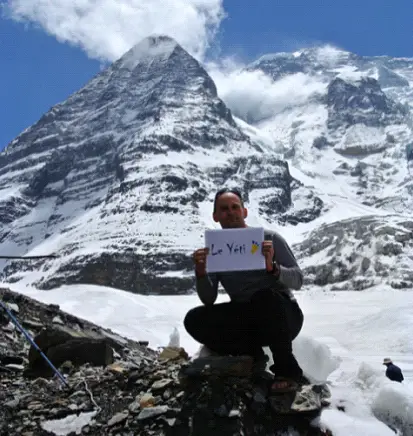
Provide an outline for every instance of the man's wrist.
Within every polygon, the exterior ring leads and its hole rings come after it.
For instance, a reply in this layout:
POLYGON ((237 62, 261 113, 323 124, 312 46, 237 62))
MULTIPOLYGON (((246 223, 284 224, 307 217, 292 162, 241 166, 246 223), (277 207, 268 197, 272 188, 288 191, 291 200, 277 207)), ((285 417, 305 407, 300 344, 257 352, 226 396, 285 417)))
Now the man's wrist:
POLYGON ((273 261, 271 270, 268 271, 268 273, 276 277, 277 279, 280 275, 280 270, 279 266, 276 261, 273 261))
POLYGON ((205 270, 205 272, 198 272, 196 269, 195 271, 195 275, 197 279, 201 279, 205 277, 206 277, 207 274, 205 270))

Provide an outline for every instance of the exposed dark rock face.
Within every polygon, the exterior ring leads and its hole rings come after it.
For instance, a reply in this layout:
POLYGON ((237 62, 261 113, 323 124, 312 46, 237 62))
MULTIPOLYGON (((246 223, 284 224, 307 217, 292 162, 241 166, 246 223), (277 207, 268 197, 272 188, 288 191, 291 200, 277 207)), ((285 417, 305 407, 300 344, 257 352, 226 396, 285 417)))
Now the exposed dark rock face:
POLYGON ((376 79, 368 77, 360 79, 357 83, 350 83, 340 78, 336 78, 329 84, 326 98, 326 102, 328 109, 328 128, 333 131, 348 127, 357 124, 362 124, 369 127, 381 127, 392 124, 400 124, 405 122, 408 111, 401 105, 396 103, 385 95, 376 79))
POLYGON ((35 286, 46 290, 65 284, 94 284, 116 288, 141 294, 185 294, 194 286, 194 279, 191 273, 193 265, 192 260, 188 255, 176 253, 164 254, 160 260, 157 255, 136 255, 132 253, 130 255, 104 254, 95 258, 90 257, 74 259, 67 263, 63 263, 60 268, 51 278, 37 282, 35 286), (184 271, 188 271, 188 277, 163 276, 163 274, 173 271, 184 271))
POLYGON ((332 289, 339 290, 362 290, 378 284, 387 284, 396 289, 413 288, 413 275, 411 269, 411 261, 409 253, 413 247, 413 222, 404 220, 397 217, 373 217, 367 217, 350 219, 323 226, 310 233, 306 239, 295 247, 300 260, 306 259, 306 264, 304 268, 306 283, 320 286, 333 285, 332 289), (313 255, 317 261, 310 261, 313 255))

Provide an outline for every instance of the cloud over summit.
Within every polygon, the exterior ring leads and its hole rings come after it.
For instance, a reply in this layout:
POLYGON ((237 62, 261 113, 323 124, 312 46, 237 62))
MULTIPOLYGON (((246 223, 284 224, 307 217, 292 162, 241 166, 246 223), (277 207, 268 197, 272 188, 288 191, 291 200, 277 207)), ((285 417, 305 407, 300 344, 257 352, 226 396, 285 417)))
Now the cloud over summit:
POLYGON ((107 61, 113 61, 119 58, 134 45, 144 38, 152 34, 165 34, 173 38, 195 57, 202 58, 216 33, 224 16, 222 0, 68 0, 7 0, 4 9, 7 15, 18 21, 27 22, 40 26, 45 31, 59 40, 81 48, 89 57, 107 61))
POLYGON ((292 103, 303 102, 313 93, 322 90, 323 85, 303 74, 298 74, 273 82, 270 77, 259 71, 245 71, 243 63, 235 62, 230 58, 220 59, 215 62, 207 61, 205 55, 209 47, 216 39, 217 33, 225 16, 222 0, 7 0, 3 8, 5 13, 14 20, 39 26, 46 32, 60 41, 80 48, 91 58, 112 62, 118 59, 143 39, 149 36, 162 34, 172 37, 191 54, 203 63, 217 85, 219 95, 238 117, 252 123, 268 118, 281 111, 292 103))

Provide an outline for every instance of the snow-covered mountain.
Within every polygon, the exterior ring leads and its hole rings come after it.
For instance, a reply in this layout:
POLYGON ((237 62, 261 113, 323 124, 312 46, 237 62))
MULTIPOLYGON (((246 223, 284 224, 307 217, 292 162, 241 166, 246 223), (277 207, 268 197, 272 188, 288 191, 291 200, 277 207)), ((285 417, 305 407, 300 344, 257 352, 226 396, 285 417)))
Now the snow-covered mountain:
POLYGON ((249 71, 260 70, 278 83, 296 82, 312 84, 304 98, 266 114, 265 118, 249 119, 256 129, 271 137, 281 150, 290 167, 291 174, 313 190, 323 202, 323 215, 312 223, 311 229, 306 228, 297 247, 301 262, 305 269, 308 282, 320 285, 332 284, 335 289, 364 289, 375 284, 386 283, 395 288, 411 288, 413 283, 411 272, 413 265, 413 224, 411 220, 411 211, 413 207, 413 183, 412 179, 413 157, 412 114, 413 99, 410 84, 413 79, 413 59, 396 59, 388 57, 362 57, 327 46, 290 53, 280 53, 264 56, 247 67, 249 71))
POLYGON ((412 118, 413 97, 410 84, 413 79, 413 60, 382 57, 362 57, 330 47, 319 47, 292 53, 282 53, 264 56, 249 66, 248 70, 260 70, 276 80, 301 76, 300 83, 311 83, 311 91, 296 105, 293 100, 290 106, 268 116, 264 119, 249 120, 258 128, 268 133, 283 148, 284 156, 293 166, 314 178, 332 178, 345 188, 346 194, 367 205, 398 213, 408 212, 412 207, 412 188, 409 163, 413 157, 412 118))
POLYGON ((211 203, 215 190, 223 185, 237 185, 244 191, 250 212, 249 224, 277 228, 291 242, 299 243, 295 249, 311 283, 361 289, 381 281, 396 287, 413 287, 412 269, 413 223, 407 215, 412 205, 413 185, 409 176, 411 129, 410 108, 413 104, 409 83, 413 78, 413 59, 363 58, 326 47, 289 54, 268 55, 249 66, 250 70, 259 69, 277 81, 296 74, 305 75, 318 84, 308 96, 265 118, 239 119, 236 107, 229 109, 220 97, 214 82, 204 68, 170 37, 159 36, 146 38, 65 101, 57 105, 10 143, 0 155, 0 183, 1 253, 7 255, 31 255, 56 254, 58 259, 3 263, 3 278, 10 282, 25 278, 43 290, 70 283, 88 283, 109 286, 140 293, 184 293, 193 287, 192 267, 189 254, 203 243, 203 230, 211 226, 211 203))

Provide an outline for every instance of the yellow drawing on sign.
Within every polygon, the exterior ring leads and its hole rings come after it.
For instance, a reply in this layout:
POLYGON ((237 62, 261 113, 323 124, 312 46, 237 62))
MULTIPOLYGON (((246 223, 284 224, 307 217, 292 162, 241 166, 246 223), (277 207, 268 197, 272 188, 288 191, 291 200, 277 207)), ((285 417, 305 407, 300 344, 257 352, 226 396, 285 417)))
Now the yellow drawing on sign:
POLYGON ((255 254, 257 251, 259 247, 259 244, 257 242, 253 241, 252 244, 251 250, 251 254, 255 254))

